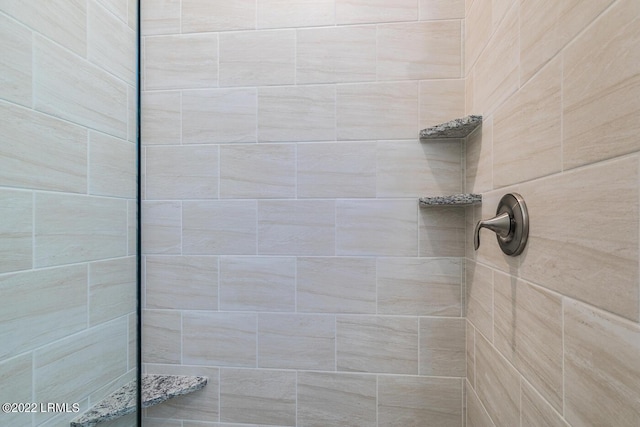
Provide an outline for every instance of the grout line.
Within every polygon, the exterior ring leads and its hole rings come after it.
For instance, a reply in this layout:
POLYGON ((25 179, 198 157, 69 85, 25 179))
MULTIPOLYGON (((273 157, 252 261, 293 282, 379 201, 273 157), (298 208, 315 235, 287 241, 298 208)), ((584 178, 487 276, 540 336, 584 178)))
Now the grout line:
POLYGON ((561 414, 564 419, 566 413, 566 381, 565 358, 565 303, 565 299, 563 296, 561 299, 561 315, 562 333, 561 337, 562 341, 562 399, 562 412, 561 414))

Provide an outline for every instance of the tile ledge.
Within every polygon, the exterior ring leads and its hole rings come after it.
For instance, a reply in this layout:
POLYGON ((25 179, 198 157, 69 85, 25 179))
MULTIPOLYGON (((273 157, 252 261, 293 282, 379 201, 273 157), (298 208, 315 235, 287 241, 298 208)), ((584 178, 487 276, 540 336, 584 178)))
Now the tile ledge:
MULTIPOLYGON (((142 407, 146 408, 163 402, 174 397, 184 395, 201 389, 207 384, 208 378, 199 376, 183 376, 143 374, 142 379, 142 396, 143 400, 142 407)), ((71 421, 70 427, 93 427, 102 422, 112 420, 136 412, 136 381, 134 380, 117 390, 95 405, 82 415, 71 421)))
POLYGON ((422 208, 426 208, 442 206, 470 206, 480 204, 482 203, 482 195, 470 193, 468 194, 458 194, 443 196, 435 196, 423 197, 419 199, 419 206, 422 208))
POLYGON ((471 115, 456 119, 424 129, 420 131, 420 140, 446 139, 462 139, 468 136, 482 124, 483 117, 480 115, 471 115))

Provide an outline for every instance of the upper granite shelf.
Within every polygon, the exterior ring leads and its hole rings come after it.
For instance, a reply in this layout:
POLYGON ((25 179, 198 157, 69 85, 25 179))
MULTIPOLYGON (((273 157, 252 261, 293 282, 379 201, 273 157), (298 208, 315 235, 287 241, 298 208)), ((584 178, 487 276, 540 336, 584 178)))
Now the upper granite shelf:
MULTIPOLYGON (((142 374, 142 407, 144 408, 161 403, 171 398, 193 392, 202 389, 207 383, 207 378, 198 376, 184 376, 162 375, 142 374)), ((137 388, 135 380, 130 382, 101 401, 82 415, 71 421, 70 427, 93 427, 102 422, 112 420, 133 413, 136 409, 137 388)))
POLYGON ((468 206, 480 204, 482 203, 482 195, 470 193, 471 194, 457 194, 445 196, 439 196, 423 197, 419 199, 419 205, 423 208, 429 207, 450 206, 468 206))
POLYGON ((427 128, 420 131, 420 140, 439 139, 462 139, 468 136, 482 124, 482 116, 476 115, 470 115, 465 117, 452 120, 451 121, 427 128))

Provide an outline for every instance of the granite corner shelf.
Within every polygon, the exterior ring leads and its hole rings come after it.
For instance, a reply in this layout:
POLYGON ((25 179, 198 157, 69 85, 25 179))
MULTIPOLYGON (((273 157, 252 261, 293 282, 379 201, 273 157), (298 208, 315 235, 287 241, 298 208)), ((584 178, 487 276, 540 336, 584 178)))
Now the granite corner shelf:
MULTIPOLYGON (((480 115, 470 115, 427 128, 420 131, 420 141, 448 139, 455 140, 463 140, 473 133, 477 129, 481 126, 483 117, 480 115)), ((437 196, 423 197, 419 199, 419 207, 424 208, 450 206, 460 206, 462 207, 476 205, 482 203, 482 196, 479 194, 467 193, 469 194, 456 194, 444 196, 437 196)))
MULTIPOLYGON (((199 376, 184 376, 143 374, 142 379, 142 407, 146 408, 163 402, 174 397, 184 395, 201 389, 207 384, 208 378, 199 376)), ((71 421, 70 427, 93 427, 102 422, 113 420, 132 413, 136 410, 136 401, 137 395, 136 382, 135 379, 111 394, 80 416, 71 421)))
POLYGON ((420 131, 420 141, 443 139, 463 139, 467 137, 481 125, 483 117, 480 115, 470 115, 465 117, 456 119, 424 129, 420 131))
POLYGON ((419 199, 419 205, 421 208, 425 208, 449 206, 459 206, 461 207, 477 205, 482 203, 482 195, 470 193, 468 194, 457 194, 445 196, 437 196, 423 197, 419 199))

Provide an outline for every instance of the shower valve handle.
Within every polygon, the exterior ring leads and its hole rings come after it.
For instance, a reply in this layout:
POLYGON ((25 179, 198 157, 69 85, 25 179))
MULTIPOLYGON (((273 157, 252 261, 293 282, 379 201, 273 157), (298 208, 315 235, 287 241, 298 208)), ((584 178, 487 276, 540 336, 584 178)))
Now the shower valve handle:
POLYGON ((505 212, 492 218, 487 220, 481 220, 476 224, 474 232, 474 246, 475 250, 478 250, 480 245, 480 228, 486 228, 495 232, 499 236, 503 238, 508 238, 512 228, 512 219, 508 213, 505 212))
POLYGON ((490 219, 480 221, 476 224, 474 232, 474 248, 478 251, 480 244, 480 229, 486 228, 495 232, 499 246, 505 254, 512 256, 519 255, 523 251, 528 239, 529 227, 529 217, 525 202, 521 195, 514 193, 508 193, 501 198, 496 212, 496 216, 490 219))

